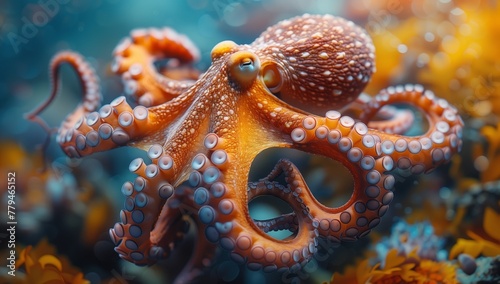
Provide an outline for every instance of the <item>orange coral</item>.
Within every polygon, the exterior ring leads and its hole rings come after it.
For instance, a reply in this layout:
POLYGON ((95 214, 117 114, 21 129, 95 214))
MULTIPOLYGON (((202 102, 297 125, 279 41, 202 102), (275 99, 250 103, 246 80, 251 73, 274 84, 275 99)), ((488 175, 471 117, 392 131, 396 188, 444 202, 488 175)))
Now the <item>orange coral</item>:
POLYGON ((391 249, 386 256, 385 260, 385 264, 382 268, 380 263, 375 264, 372 268, 368 263, 369 260, 364 260, 359 264, 357 269, 350 268, 346 270, 344 274, 335 273, 330 281, 331 284, 342 283, 371 283, 375 284, 394 283, 443 283, 450 284, 457 283, 455 272, 455 266, 449 263, 443 262, 438 262, 431 260, 422 259, 414 252, 407 255, 399 255, 397 249, 391 249))
POLYGON ((11 279, 16 283, 31 283, 35 284, 42 283, 60 283, 83 284, 89 284, 90 282, 84 279, 82 274, 78 269, 74 268, 66 258, 66 257, 57 255, 53 246, 49 244, 46 240, 42 240, 35 247, 29 246, 22 250, 16 264, 16 270, 25 270, 11 279))

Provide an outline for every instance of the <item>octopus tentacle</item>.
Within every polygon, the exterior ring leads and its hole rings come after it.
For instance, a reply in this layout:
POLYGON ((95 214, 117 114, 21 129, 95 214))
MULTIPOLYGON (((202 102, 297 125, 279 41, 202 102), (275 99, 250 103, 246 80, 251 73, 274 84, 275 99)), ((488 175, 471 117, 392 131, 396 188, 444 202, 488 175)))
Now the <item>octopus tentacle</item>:
MULTIPOLYGON (((292 232, 296 232, 298 230, 297 223, 296 215, 293 213, 289 213, 287 214, 283 214, 277 217, 265 220, 253 220, 257 227, 266 233, 271 231, 275 231, 288 230, 292 232)), ((278 187, 273 185, 273 188, 270 190, 283 190, 278 187)))
MULTIPOLYGON (((169 222, 166 224, 162 224, 162 228, 170 230, 178 230, 183 226, 180 222, 181 213, 177 210, 162 209, 162 207, 170 208, 168 200, 174 192, 174 187, 164 180, 159 173, 159 167, 154 164, 146 165, 141 158, 136 158, 129 166, 130 171, 139 175, 134 182, 125 182, 121 190, 126 197, 124 209, 120 212, 121 223, 117 223, 114 228, 110 230, 110 235, 117 245, 115 250, 120 253, 121 257, 137 264, 150 264, 161 258, 167 257, 169 250, 168 244, 174 240, 156 237, 151 228, 155 227, 157 222, 169 222)), ((174 237, 177 235, 171 234, 170 237, 174 237)))
MULTIPOLYGON (((300 183, 304 185, 303 191, 306 193, 302 198, 307 207, 310 214, 318 225, 318 231, 321 236, 326 237, 335 242, 355 240, 368 234, 372 228, 376 226, 388 208, 388 204, 392 201, 393 194, 390 190, 392 189, 394 182, 394 177, 387 175, 383 175, 376 181, 377 173, 382 172, 381 163, 376 163, 374 169, 364 170, 358 165, 359 172, 353 173, 355 182, 354 191, 349 201, 345 204, 337 208, 328 208, 315 199, 299 171, 290 161, 282 160, 274 168, 279 172, 284 171, 290 178, 286 183, 300 183)), ((349 168, 355 167, 350 165, 349 168)))
MULTIPOLYGON (((390 105, 386 105, 381 108, 377 109, 379 111, 374 115, 370 117, 365 115, 363 120, 357 120, 363 122, 370 128, 376 129, 390 133, 402 134, 408 131, 415 120, 415 116, 411 110, 404 109, 400 109, 390 105)), ((360 117, 362 112, 366 110, 366 105, 372 101, 372 97, 366 94, 360 94, 360 96, 354 101, 338 110, 341 114, 356 118, 360 117)))
POLYGON ((461 142, 463 122, 458 114, 456 109, 443 99, 439 99, 429 90, 425 90, 421 85, 407 85, 388 88, 380 92, 367 106, 361 117, 361 121, 375 114, 383 106, 396 103, 409 103, 420 109, 425 110, 425 114, 429 122, 429 130, 424 134, 419 136, 413 137, 394 135, 375 130, 369 130, 367 136, 368 143, 363 145, 367 148, 374 149, 377 156, 389 156, 393 158, 397 168, 400 173, 409 174, 419 174, 425 172, 431 171, 443 163, 448 162, 453 154, 461 150, 462 144, 462 140, 461 142))
POLYGON ((121 74, 125 87, 125 92, 129 95, 137 99, 138 103, 145 106, 152 106, 161 104, 179 95, 193 85, 199 74, 196 70, 189 68, 188 72, 184 72, 181 77, 186 77, 179 81, 164 76, 155 69, 154 62, 162 58, 171 58, 169 69, 179 68, 181 72, 186 70, 179 67, 199 59, 199 51, 189 39, 169 28, 160 29, 138 29, 131 32, 131 36, 125 39, 115 48, 114 52, 115 60, 112 66, 112 70, 117 74, 121 74))
POLYGON ((199 241, 189 261, 178 277, 178 282, 190 282, 209 266, 217 246, 229 251, 233 259, 253 269, 262 268, 266 271, 297 269, 309 261, 317 249, 318 237, 328 238, 335 243, 361 238, 378 224, 392 200, 396 174, 404 176, 426 172, 450 160, 452 154, 460 150, 463 123, 454 108, 419 85, 409 85, 386 89, 372 99, 360 94, 374 71, 374 47, 368 35, 353 23, 333 16, 306 15, 283 21, 268 29, 250 45, 239 45, 230 41, 221 42, 211 51, 212 65, 201 77, 189 64, 198 58, 198 52, 189 40, 169 29, 136 30, 115 49, 112 70, 122 75, 126 93, 134 95, 140 105, 132 109, 123 96, 98 109, 101 100, 96 76, 88 64, 79 55, 69 52, 56 56, 51 66, 53 89, 48 101, 26 116, 30 119, 41 122, 38 116, 53 99, 58 88, 57 79, 60 65, 66 61, 76 69, 84 90, 84 100, 60 127, 57 140, 69 157, 78 157, 124 145, 133 146, 147 151, 151 164, 136 158, 128 168, 139 176, 132 182, 126 182, 121 189, 126 196, 125 209, 120 213, 121 221, 109 232, 121 257, 141 265, 150 264, 167 256, 186 232, 186 218, 190 217, 196 227, 199 241), (286 147, 331 158, 343 164, 354 177, 353 195, 345 204, 337 208, 326 207, 315 199, 297 168, 289 161, 281 160, 265 179, 255 182, 247 181, 251 163, 259 153, 271 147, 286 147), (289 204, 293 212, 267 220, 252 220, 247 202, 260 195, 274 195, 289 204), (410 111, 394 109, 390 104, 408 103, 422 109, 429 121, 430 128, 425 134, 413 137, 403 136, 414 118, 410 111), (273 238, 265 232, 283 229, 291 231, 291 235, 281 241, 273 238), (155 61, 164 58, 170 59, 166 70, 156 70, 155 61), (280 184, 275 178, 284 175, 286 184, 280 184))
POLYGON ((150 139, 147 143, 137 142, 142 138, 151 134, 159 128, 166 129, 170 123, 179 117, 182 111, 189 107, 191 102, 188 95, 184 94, 159 106, 148 108, 141 105, 132 108, 123 96, 117 98, 110 103, 103 106, 98 110, 89 113, 85 115, 78 112, 71 113, 69 117, 74 118, 70 121, 66 121, 59 130, 57 137, 57 141, 68 156, 73 157, 79 157, 88 155, 96 152, 103 151, 126 145, 132 145, 147 150, 153 145, 161 142, 164 138, 150 139), (72 121, 73 125, 69 126, 72 121))
MULTIPOLYGON (((298 229, 298 224, 296 215, 293 211, 292 213, 283 214, 277 217, 265 220, 259 220, 253 219, 253 221, 258 228, 264 232, 287 230, 295 233, 298 229)), ((261 180, 257 182, 249 182, 247 189, 248 195, 247 197, 249 202, 258 197, 264 195, 268 195, 281 196, 280 192, 288 189, 283 185, 275 181, 272 181, 271 174, 268 175, 268 176, 261 180), (253 190, 257 188, 266 188, 266 190, 253 190)), ((274 177, 276 177, 280 174, 278 174, 274 177)))
MULTIPOLYGON (((193 251, 188 261, 172 283, 191 283, 202 275, 212 264, 212 260, 215 255, 217 246, 205 239, 205 231, 199 229, 203 227, 199 217, 193 214, 196 206, 193 201, 193 190, 187 186, 182 186, 175 189, 175 193, 172 196, 165 204, 161 212, 151 233, 151 241, 157 248, 161 248, 165 251, 174 249, 176 244, 171 242, 172 235, 176 235, 179 239, 183 236, 183 232, 172 231, 170 228, 172 222, 169 215, 186 214, 194 221, 197 229, 193 251)), ((168 253, 163 255, 168 257, 168 253)))
MULTIPOLYGON (((304 204, 300 203, 300 198, 303 193, 296 189, 301 185, 294 185, 275 192, 281 198, 289 202, 292 208, 297 215, 299 230, 293 239, 282 241, 276 240, 259 230, 250 217, 246 214, 249 201, 238 198, 236 189, 225 181, 223 171, 217 164, 219 156, 213 157, 214 152, 210 157, 206 157, 203 163, 195 163, 193 170, 189 178, 190 185, 196 188, 194 195, 194 202, 200 206, 198 213, 200 220, 205 226, 205 236, 210 242, 219 244, 223 248, 230 251, 233 259, 239 262, 246 262, 249 268, 254 270, 262 268, 266 271, 272 271, 278 269, 298 269, 310 259, 315 250, 317 232, 312 219, 303 208, 304 204)), ((259 187, 253 189, 251 184, 251 190, 260 191, 259 187)))
POLYGON ((414 113, 410 110, 404 109, 400 109, 387 105, 380 109, 376 116, 376 120, 367 121, 363 121, 370 128, 379 130, 387 133, 402 134, 408 131, 411 127, 414 122, 415 118, 414 113))
MULTIPOLYGON (((203 228, 203 224, 200 223, 199 218, 196 218, 196 224, 198 229, 192 255, 191 256, 187 264, 183 268, 173 283, 176 284, 191 283, 200 278, 213 264, 213 260, 216 254, 217 246, 206 239, 205 232, 200 228, 203 228)), ((168 234, 172 234, 169 231, 168 234)))
POLYGON ((102 97, 100 92, 99 79, 91 65, 84 59, 82 55, 72 51, 63 51, 54 56, 51 61, 49 69, 52 90, 50 95, 47 100, 31 112, 25 115, 27 119, 34 121, 42 125, 46 130, 50 129, 44 121, 39 116, 51 103, 55 98, 58 92, 60 83, 59 84, 60 69, 62 65, 66 63, 70 65, 76 72, 82 88, 83 97, 82 101, 71 114, 66 117, 59 129, 59 134, 64 133, 70 129, 80 117, 96 110, 100 105, 102 97))
POLYGON ((155 125, 156 117, 154 113, 150 112, 143 106, 137 106, 133 109, 126 101, 124 96, 117 98, 110 103, 103 106, 97 111, 90 112, 86 115, 76 111, 69 116, 76 118, 71 121, 72 125, 68 123, 60 128, 57 138, 58 143, 68 156, 73 157, 81 157, 92 153, 111 149, 125 145, 131 141, 144 137, 148 132, 148 127, 155 125))

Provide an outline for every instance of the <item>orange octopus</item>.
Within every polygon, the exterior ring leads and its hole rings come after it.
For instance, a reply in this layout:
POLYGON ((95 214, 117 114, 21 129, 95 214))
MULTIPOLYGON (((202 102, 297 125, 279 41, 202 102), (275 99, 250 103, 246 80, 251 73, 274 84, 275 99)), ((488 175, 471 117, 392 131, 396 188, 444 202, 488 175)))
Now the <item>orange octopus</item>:
POLYGON ((390 87, 372 98, 360 95, 374 71, 374 47, 368 35, 352 22, 329 15, 305 15, 278 22, 249 45, 239 45, 229 40, 216 44, 211 53, 212 65, 201 75, 189 64, 199 57, 198 51, 187 38, 170 29, 135 30, 115 48, 113 70, 122 76, 126 93, 131 94, 137 106, 133 107, 121 96, 100 108, 101 99, 97 75, 81 56, 72 52, 62 52, 54 57, 51 66, 54 87, 49 100, 27 116, 41 122, 39 115, 57 93, 58 69, 64 63, 71 64, 79 75, 83 88, 83 102, 63 121, 56 139, 68 157, 79 157, 125 145, 147 150, 151 163, 138 158, 131 162, 129 170, 139 176, 132 182, 126 182, 121 189, 126 198, 120 221, 109 232, 121 257, 138 265, 149 265, 169 256, 174 244, 186 232, 183 216, 187 213, 198 227, 198 239, 192 256, 176 280, 181 283, 198 277, 210 263, 217 247, 230 251, 232 259, 254 270, 275 271, 298 270, 317 252, 318 237, 337 242, 360 239, 379 223, 393 197, 395 175, 404 176, 425 173, 448 161, 460 149, 463 123, 455 108, 418 84, 390 87), (328 208, 315 199, 297 168, 288 160, 280 160, 268 176, 258 181, 248 181, 250 166, 257 154, 271 147, 286 147, 328 157, 342 163, 352 174, 354 181, 353 194, 346 204, 337 208, 328 208), (288 203, 294 212, 268 220, 254 220, 249 216, 248 202, 261 195, 273 195, 288 203), (388 106, 395 103, 409 104, 423 111, 430 123, 426 134, 411 137, 402 135, 413 122, 413 113, 388 106), (278 241, 264 232, 289 229, 293 235, 278 241), (153 63, 164 58, 171 59, 164 70, 158 70, 153 63), (327 111, 324 117, 309 111, 327 111), (357 118, 346 115, 347 111, 360 114, 357 118), (275 178, 284 174, 285 184, 275 178))

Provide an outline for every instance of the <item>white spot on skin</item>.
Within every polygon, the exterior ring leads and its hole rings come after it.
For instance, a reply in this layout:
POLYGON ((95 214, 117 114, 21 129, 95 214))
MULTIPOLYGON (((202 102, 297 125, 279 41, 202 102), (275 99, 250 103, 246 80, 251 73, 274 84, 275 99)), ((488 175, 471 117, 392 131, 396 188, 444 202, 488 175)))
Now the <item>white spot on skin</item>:
POLYGON ((327 76, 331 75, 331 71, 327 70, 323 72, 323 75, 327 76))
POLYGON ((310 54, 309 52, 303 52, 301 55, 301 57, 305 58, 311 55, 310 54))
POLYGON ((319 57, 322 59, 328 59, 329 56, 328 55, 326 52, 323 52, 319 54, 319 57))
POLYGON ((345 52, 338 52, 337 55, 336 59, 341 59, 345 57, 345 52))
POLYGON ((315 39, 321 38, 324 36, 319 32, 317 32, 310 37, 315 38, 317 38, 315 39))

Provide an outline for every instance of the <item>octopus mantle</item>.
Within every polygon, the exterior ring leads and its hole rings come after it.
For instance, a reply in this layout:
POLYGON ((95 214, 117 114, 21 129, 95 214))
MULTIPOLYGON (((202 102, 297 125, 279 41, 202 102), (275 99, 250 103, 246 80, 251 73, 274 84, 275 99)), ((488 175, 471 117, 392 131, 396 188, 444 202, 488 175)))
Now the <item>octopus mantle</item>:
POLYGON ((393 197, 395 175, 404 177, 428 172, 449 160, 461 147, 462 122, 455 108, 418 84, 390 87, 373 97, 360 95, 374 71, 374 47, 368 35, 352 22, 328 15, 303 15, 279 23, 269 28, 250 45, 238 45, 230 41, 221 42, 212 49, 212 65, 202 75, 189 64, 199 58, 199 52, 187 38, 170 29, 135 30, 117 46, 112 70, 122 76, 125 91, 132 99, 134 108, 121 96, 100 108, 101 98, 97 76, 87 62, 75 52, 62 52, 54 57, 50 67, 54 88, 48 101, 27 116, 42 123, 38 116, 57 94, 59 66, 68 62, 77 71, 83 87, 83 101, 60 126, 56 139, 68 157, 80 157, 126 145, 146 150, 151 161, 136 159, 128 167, 138 176, 134 181, 125 183, 121 189, 126 198, 119 222, 109 232, 121 257, 139 265, 149 265, 167 256, 186 232, 185 215, 190 216, 197 228, 197 242, 192 257, 176 280, 180 283, 197 277, 210 263, 217 246, 229 251, 235 261, 247 264, 250 269, 278 270, 299 269, 312 258, 317 249, 318 238, 327 238, 334 242, 357 239, 366 235, 379 223, 393 197), (328 208, 315 199, 297 168, 288 160, 280 160, 268 176, 258 181, 248 181, 250 165, 257 154, 270 147, 290 148, 331 158, 343 164, 352 175, 354 182, 353 195, 342 207, 328 208), (249 216, 248 201, 262 195, 273 195, 288 203, 294 212, 268 220, 254 220, 249 216), (424 135, 410 137, 402 135, 413 122, 413 113, 391 107, 395 103, 409 104, 421 110, 430 123, 424 135), (264 233, 273 230, 289 230, 293 235, 281 241, 264 233), (167 65, 158 70, 153 63, 162 58, 170 59, 167 65), (281 175, 285 177, 284 185, 275 179, 281 175), (309 111, 326 113, 322 117, 309 111))

